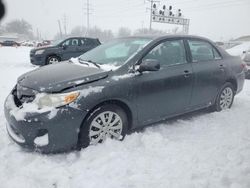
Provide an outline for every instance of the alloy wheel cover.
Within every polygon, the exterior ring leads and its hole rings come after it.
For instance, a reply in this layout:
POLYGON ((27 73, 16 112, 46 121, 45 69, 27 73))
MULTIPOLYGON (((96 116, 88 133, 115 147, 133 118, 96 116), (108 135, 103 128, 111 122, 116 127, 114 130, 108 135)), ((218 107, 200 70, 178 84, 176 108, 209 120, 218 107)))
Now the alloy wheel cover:
POLYGON ((90 144, 94 145, 99 143, 105 141, 107 137, 112 138, 119 140, 123 138, 122 134, 123 124, 121 117, 116 113, 111 111, 106 111, 97 115, 92 121, 90 125, 89 134, 90 144))

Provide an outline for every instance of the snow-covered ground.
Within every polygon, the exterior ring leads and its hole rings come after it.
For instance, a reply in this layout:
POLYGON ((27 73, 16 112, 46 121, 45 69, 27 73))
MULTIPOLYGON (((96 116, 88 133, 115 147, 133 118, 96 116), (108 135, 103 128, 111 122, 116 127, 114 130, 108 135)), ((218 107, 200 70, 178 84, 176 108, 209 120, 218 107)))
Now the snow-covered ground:
POLYGON ((14 85, 19 75, 35 68, 29 64, 29 48, 7 48, 1 47, 0 52, 0 167, 0 188, 7 188, 105 188, 151 188, 155 187, 160 188, 250 188, 250 182, 250 81, 246 81, 244 90, 236 98, 232 109, 226 111, 210 113, 206 112, 195 113, 147 128, 142 132, 130 134, 123 142, 109 140, 105 143, 90 147, 79 152, 72 152, 67 154, 47 155, 25 151, 8 138, 5 128, 5 120, 3 110, 4 100, 14 85))

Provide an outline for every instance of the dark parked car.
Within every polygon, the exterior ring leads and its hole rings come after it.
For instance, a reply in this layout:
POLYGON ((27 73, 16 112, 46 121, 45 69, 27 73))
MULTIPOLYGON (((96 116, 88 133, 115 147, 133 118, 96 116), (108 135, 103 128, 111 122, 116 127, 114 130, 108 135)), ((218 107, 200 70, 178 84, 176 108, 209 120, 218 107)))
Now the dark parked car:
POLYGON ((12 41, 6 40, 8 41, 4 41, 0 43, 0 46, 7 46, 16 47, 20 46, 20 43, 14 42, 16 41, 12 41))
POLYGON ((69 38, 64 40, 56 41, 50 46, 43 47, 32 49, 30 52, 30 59, 32 64, 41 66, 54 63, 57 62, 67 60, 73 57, 77 57, 86 52, 94 48, 99 45, 100 45, 100 41, 98 39, 90 38, 76 37, 72 37, 74 38, 69 38))
POLYGON ((46 46, 51 45, 51 41, 49 40, 43 40, 43 41, 38 43, 37 46, 38 47, 46 46))
POLYGON ((209 107, 218 111, 230 108, 233 102, 234 96, 242 90, 245 78, 241 58, 231 56, 222 49, 217 47, 209 40, 194 36, 182 36, 170 35, 162 37, 134 37, 118 39, 106 43, 84 54, 75 62, 70 61, 47 66, 22 75, 6 100, 5 105, 5 115, 8 122, 7 129, 10 136, 13 140, 22 146, 38 150, 45 153, 66 151, 73 148, 86 147, 90 144, 102 143, 107 137, 122 140, 128 131, 141 127, 172 117, 189 112, 209 107))

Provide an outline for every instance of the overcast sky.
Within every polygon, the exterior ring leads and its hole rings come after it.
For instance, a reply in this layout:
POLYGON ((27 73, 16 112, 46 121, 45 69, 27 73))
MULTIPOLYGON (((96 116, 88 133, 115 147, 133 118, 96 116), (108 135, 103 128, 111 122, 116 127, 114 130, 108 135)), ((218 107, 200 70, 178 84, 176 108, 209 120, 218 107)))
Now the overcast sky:
MULTIPOLYGON (((216 40, 224 40, 241 36, 242 35, 250 35, 250 0, 173 0, 161 0, 162 4, 171 5, 176 9, 181 8, 185 18, 190 18, 190 34, 195 34, 204 36, 216 40)), ((63 23, 64 17, 66 17, 67 32, 69 31, 74 27, 80 25, 86 25, 86 11, 83 9, 86 8, 86 0, 4 0, 7 9, 7 13, 1 24, 3 24, 14 19, 20 19, 22 18, 31 23, 35 32, 38 28, 44 37, 49 38, 53 38, 56 33, 59 32, 58 21, 59 19, 63 23)), ((133 30, 144 27, 149 27, 149 11, 146 11, 146 7, 151 7, 147 0, 89 0, 91 6, 90 25, 93 26, 97 26, 103 29, 110 29, 117 33, 118 27, 127 27, 133 30)), ((174 27, 166 24, 153 23, 153 28, 157 29, 166 30, 166 31, 174 27)))

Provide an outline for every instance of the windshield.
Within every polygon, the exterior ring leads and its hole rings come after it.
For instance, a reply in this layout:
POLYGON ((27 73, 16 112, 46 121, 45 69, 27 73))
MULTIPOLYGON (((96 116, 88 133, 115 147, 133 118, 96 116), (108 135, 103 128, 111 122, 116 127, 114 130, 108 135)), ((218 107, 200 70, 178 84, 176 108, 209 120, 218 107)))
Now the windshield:
POLYGON ((61 39, 59 40, 55 40, 51 42, 52 47, 53 46, 57 46, 59 44, 63 41, 65 40, 63 39, 64 40, 61 39))
POLYGON ((151 39, 145 38, 128 38, 124 39, 117 39, 110 42, 108 42, 93 49, 80 56, 80 60, 85 61, 89 61, 97 63, 102 65, 103 64, 111 64, 117 66, 119 66, 123 64, 134 54, 141 49, 147 44, 151 41, 151 39))

